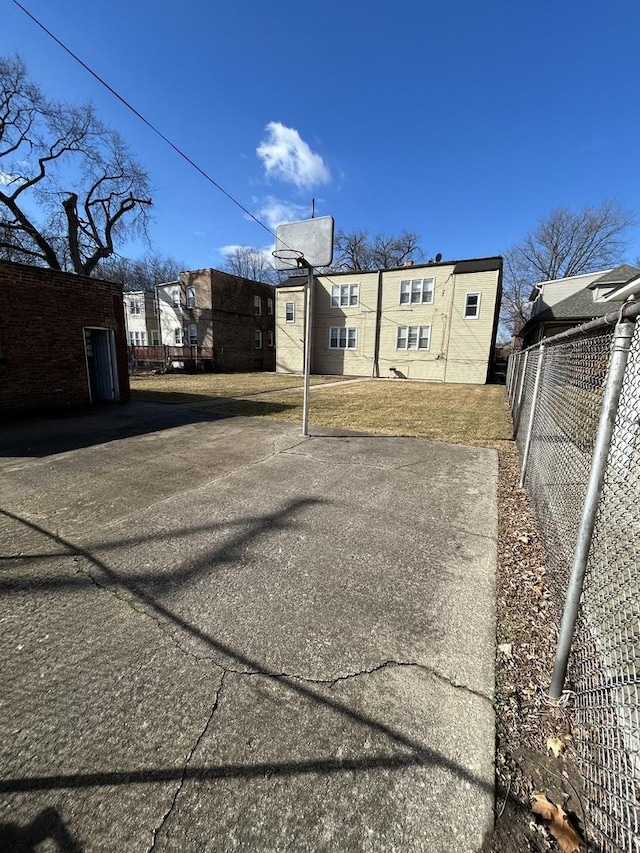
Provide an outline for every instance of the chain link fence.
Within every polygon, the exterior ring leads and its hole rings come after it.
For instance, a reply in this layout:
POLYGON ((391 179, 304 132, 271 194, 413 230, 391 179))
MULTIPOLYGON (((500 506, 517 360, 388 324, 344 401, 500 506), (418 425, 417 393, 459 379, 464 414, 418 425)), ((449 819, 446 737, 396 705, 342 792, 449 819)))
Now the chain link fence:
POLYGON ((640 309, 630 305, 624 308, 627 343, 622 340, 614 315, 556 336, 511 357, 507 375, 507 393, 513 417, 515 437, 523 464, 523 482, 533 507, 546 557, 550 593, 561 603, 579 597, 578 614, 572 641, 565 689, 575 692, 574 708, 578 733, 576 757, 582 774, 591 839, 594 850, 640 853, 640 323, 636 322, 640 309), (578 563, 581 545, 588 556, 580 574, 578 563), (604 463, 601 480, 597 476, 600 458, 604 463), (626 366, 626 346, 632 335, 626 366))

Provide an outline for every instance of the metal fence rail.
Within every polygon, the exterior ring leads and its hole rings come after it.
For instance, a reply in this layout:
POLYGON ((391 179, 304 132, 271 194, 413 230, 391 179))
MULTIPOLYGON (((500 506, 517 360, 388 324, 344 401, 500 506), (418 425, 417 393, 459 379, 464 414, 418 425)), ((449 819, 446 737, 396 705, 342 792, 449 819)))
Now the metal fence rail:
MULTIPOLYGON (((609 390, 614 384, 612 357, 620 365, 620 325, 614 333, 617 317, 611 316, 547 340, 511 357, 507 375, 507 394, 513 416, 515 437, 523 462, 523 482, 533 506, 546 556, 551 595, 565 605, 564 629, 572 593, 577 589, 579 607, 575 632, 567 637, 571 649, 567 684, 575 693, 575 717, 579 733, 576 755, 583 777, 590 832, 596 850, 640 853, 640 324, 636 323, 623 377, 619 403, 609 390), (598 458, 604 459, 604 481, 594 490, 594 471, 598 458), (589 555, 576 587, 576 566, 581 548, 589 555), (585 529, 585 519, 594 493, 595 524, 585 529), (614 432, 602 455, 602 437, 609 433, 614 432)), ((633 305, 624 308, 626 320, 635 323, 640 310, 633 305)), ((557 658, 555 670, 565 673, 557 658)))

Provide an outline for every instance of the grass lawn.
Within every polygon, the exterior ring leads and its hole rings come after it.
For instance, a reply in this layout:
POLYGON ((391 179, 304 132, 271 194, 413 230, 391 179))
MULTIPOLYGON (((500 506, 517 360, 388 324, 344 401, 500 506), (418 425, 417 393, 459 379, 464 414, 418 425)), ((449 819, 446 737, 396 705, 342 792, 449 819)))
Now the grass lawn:
MULTIPOLYGON (((351 377, 311 376, 312 386, 309 421, 311 426, 342 428, 357 431, 425 438, 445 442, 484 445, 511 439, 512 434, 504 386, 488 385, 441 384, 398 380, 373 380, 322 387, 326 383, 351 377)), ((267 373, 234 373, 226 374, 167 375, 132 377, 131 386, 134 399, 178 404, 196 402, 204 409, 236 415, 257 416, 285 422, 302 422, 302 376, 267 373), (272 393, 259 400, 235 399, 266 392, 272 393)))
MULTIPOLYGON (((131 389, 133 398, 137 400, 170 403, 184 403, 203 402, 220 398, 241 397, 281 389, 303 388, 303 377, 298 375, 277 374, 264 372, 251 372, 247 373, 210 373, 131 376, 131 389)), ((346 379, 351 377, 327 376, 312 376, 311 381, 314 385, 346 379)))
MULTIPOLYGON (((447 385, 390 380, 380 380, 325 388, 315 387, 311 395, 309 421, 311 426, 337 427, 358 431, 425 438, 444 442, 474 444, 491 444, 497 441, 510 440, 512 435, 511 424, 507 408, 504 386, 447 385)), ((213 405, 209 408, 234 414, 265 417, 286 422, 302 422, 302 399, 299 392, 274 393, 264 400, 239 400, 213 405)))

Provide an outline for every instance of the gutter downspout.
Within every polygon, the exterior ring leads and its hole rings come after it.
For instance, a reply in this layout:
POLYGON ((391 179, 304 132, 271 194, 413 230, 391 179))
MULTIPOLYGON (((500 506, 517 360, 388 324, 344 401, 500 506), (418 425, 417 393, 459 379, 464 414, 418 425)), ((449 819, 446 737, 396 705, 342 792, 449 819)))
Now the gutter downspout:
POLYGON ((380 378, 379 357, 381 330, 382 298, 382 282, 383 270, 378 270, 378 276, 376 306, 376 318, 373 359, 372 372, 372 377, 376 378, 380 378))
POLYGON ((455 297, 456 276, 454 272, 451 273, 452 283, 452 294, 449 309, 447 337, 446 347, 444 355, 445 362, 444 367, 443 383, 446 383, 447 370, 449 357, 449 350, 451 330, 453 318, 453 312, 455 297))

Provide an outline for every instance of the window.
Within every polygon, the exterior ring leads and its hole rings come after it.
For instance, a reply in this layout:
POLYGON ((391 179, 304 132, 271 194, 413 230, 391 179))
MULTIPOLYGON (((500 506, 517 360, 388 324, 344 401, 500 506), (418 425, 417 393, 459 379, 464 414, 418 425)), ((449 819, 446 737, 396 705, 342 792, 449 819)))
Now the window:
POLYGON ((260 316, 262 313, 262 301, 260 296, 254 296, 254 311, 255 315, 260 316))
POLYGON ((195 287, 191 286, 186 287, 186 307, 191 309, 196 307, 196 302, 195 287))
POLYGON ((135 331, 129 331, 129 339, 130 345, 135 346, 146 346, 146 332, 137 330, 135 331))
POLYGON ((255 330, 254 337, 254 343, 255 349, 262 349, 262 330, 255 330))
POLYGON ((274 345, 274 334, 273 330, 268 330, 267 333, 267 343, 268 347, 272 348, 274 345))
POLYGON ((347 284, 343 285, 332 285, 331 307, 354 307, 358 306, 359 288, 359 284, 347 284))
POLYGON ((474 319, 479 317, 480 299, 480 295, 479 291, 474 293, 467 293, 465 299, 464 319, 474 319))
POLYGON ((287 323, 291 323, 295 322, 295 302, 285 302, 285 320, 287 323))
POLYGON ((396 349, 421 349, 428 350, 430 345, 430 326, 399 326, 397 332, 397 338, 396 349))
POLYGON ((183 330, 180 328, 174 328, 174 342, 176 346, 181 346, 183 343, 183 330))
POLYGON ((159 335, 158 330, 152 330, 151 333, 151 345, 155 346, 159 345, 159 335))
POLYGON ((129 342, 131 346, 135 345, 135 340, 134 333, 133 331, 129 331, 129 342))
POLYGON ((357 337, 355 327, 330 327, 330 349, 355 349, 357 337))
POLYGON ((189 324, 187 332, 189 346, 197 346, 198 341, 197 328, 197 324, 189 324))
POLYGON ((267 305, 268 313, 269 315, 273 315, 273 299, 271 298, 267 298, 267 305))
POLYGON ((405 280, 401 281, 400 294, 400 304, 429 304, 433 303, 434 297, 434 278, 425 278, 421 279, 405 280))
POLYGON ((171 294, 172 306, 174 308, 180 308, 180 293, 179 289, 174 289, 171 294))
POLYGON ((130 314, 135 315, 139 315, 141 312, 141 308, 139 300, 133 298, 130 302, 130 314))

